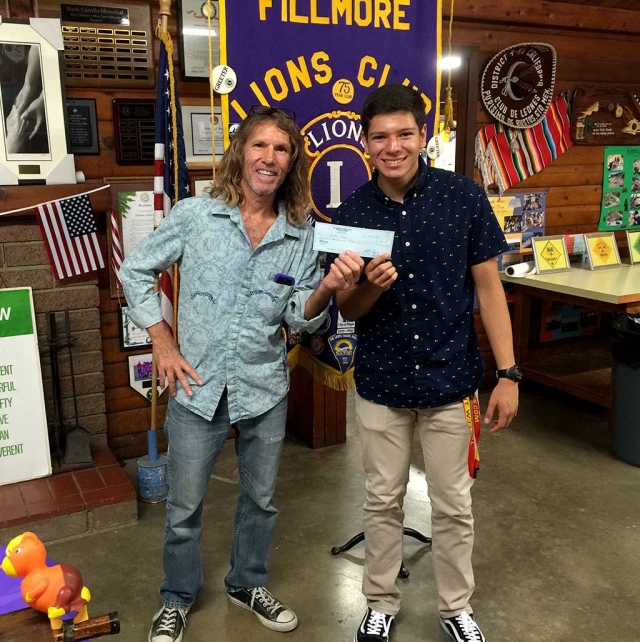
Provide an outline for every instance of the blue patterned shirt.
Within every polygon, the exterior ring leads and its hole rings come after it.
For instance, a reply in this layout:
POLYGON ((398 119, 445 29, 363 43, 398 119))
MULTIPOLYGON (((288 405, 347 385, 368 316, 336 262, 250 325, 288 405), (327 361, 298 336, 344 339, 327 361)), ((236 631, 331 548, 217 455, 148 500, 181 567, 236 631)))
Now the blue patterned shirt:
POLYGON ((358 395, 375 403, 400 408, 429 408, 455 402, 475 392, 485 369, 473 323, 474 285, 470 268, 502 253, 507 249, 506 241, 484 191, 475 182, 460 174, 428 167, 421 160, 418 179, 405 195, 403 204, 392 200, 379 187, 375 178, 359 189, 342 204, 333 219, 334 224, 394 231, 395 235, 391 260, 398 271, 398 278, 388 291, 382 294, 369 313, 356 321, 358 345, 355 361, 355 378, 358 395))
POLYGON ((300 227, 291 224, 282 210, 258 246, 252 250, 238 207, 229 207, 219 200, 204 196, 185 199, 179 202, 153 233, 149 235, 123 263, 120 276, 130 308, 129 315, 135 324, 146 329, 162 320, 158 295, 154 290, 154 276, 177 262, 180 268, 179 333, 181 353, 202 378, 203 386, 196 385, 189 379, 194 395, 190 398, 179 385, 176 400, 190 410, 210 420, 213 416, 225 387, 227 387, 231 422, 255 417, 274 407, 287 393, 289 386, 289 372, 281 326, 283 319, 295 330, 313 332, 326 318, 326 310, 314 319, 304 320, 305 303, 321 280, 317 253, 313 249, 313 229, 306 224, 300 227), (295 279, 294 287, 273 282, 277 273, 287 274, 295 279))

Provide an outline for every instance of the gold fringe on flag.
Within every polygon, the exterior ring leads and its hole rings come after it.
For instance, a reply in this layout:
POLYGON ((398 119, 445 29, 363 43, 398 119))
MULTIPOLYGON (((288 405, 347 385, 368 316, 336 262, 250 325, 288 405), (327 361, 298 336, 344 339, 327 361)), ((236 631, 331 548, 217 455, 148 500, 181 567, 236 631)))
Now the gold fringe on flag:
POLYGON ((354 376, 352 368, 343 374, 328 366, 312 355, 307 348, 303 350, 301 346, 297 344, 288 354, 288 363, 291 371, 299 365, 309 372, 313 378, 322 382, 327 386, 335 390, 344 391, 350 390, 355 388, 354 376))

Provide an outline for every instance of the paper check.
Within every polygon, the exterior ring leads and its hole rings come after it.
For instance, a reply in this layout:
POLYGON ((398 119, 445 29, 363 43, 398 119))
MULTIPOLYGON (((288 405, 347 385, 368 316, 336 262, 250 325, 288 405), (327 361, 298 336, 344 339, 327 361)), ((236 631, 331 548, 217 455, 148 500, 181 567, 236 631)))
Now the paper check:
POLYGON ((395 233, 392 231, 342 226, 316 222, 315 226, 313 250, 341 255, 345 250, 350 250, 362 257, 373 258, 383 253, 391 254, 395 233))

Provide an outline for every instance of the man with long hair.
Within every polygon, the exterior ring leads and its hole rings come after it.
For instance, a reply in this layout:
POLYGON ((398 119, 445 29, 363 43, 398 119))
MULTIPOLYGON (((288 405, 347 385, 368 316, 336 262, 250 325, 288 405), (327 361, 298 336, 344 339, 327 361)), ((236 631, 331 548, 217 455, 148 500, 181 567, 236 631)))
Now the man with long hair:
POLYGON ((322 325, 333 293, 349 287, 358 280, 363 261, 353 253, 342 254, 322 281, 311 228, 305 221, 311 198, 301 136, 291 114, 280 109, 254 109, 239 127, 220 164, 210 195, 182 200, 124 263, 120 274, 129 306, 129 315, 138 326, 146 328, 152 340, 161 384, 167 379, 171 392, 164 431, 168 441, 168 483, 167 516, 163 550, 165 578, 160 590, 163 606, 154 617, 148 642, 181 642, 187 614, 203 582, 200 554, 203 500, 214 463, 233 425, 238 457, 239 489, 230 564, 225 583, 230 602, 253 612, 264 626, 277 631, 291 631, 297 626, 297 615, 265 588, 269 547, 278 512, 272 503, 285 431, 289 375, 281 326, 284 319, 296 331, 312 331, 322 325), (179 347, 162 317, 153 278, 176 262, 180 265, 179 347))

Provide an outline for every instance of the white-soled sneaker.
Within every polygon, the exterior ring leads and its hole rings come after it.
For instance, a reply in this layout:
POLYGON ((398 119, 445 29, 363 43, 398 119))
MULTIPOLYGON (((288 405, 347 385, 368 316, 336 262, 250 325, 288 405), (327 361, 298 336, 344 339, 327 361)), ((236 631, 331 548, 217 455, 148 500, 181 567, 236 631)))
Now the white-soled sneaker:
POLYGON ((395 616, 382 614, 368 607, 354 638, 354 642, 389 642, 390 629, 395 616))
POLYGON ((164 606, 154 616, 152 620, 152 626, 148 638, 148 642, 181 642, 186 624, 186 616, 189 609, 173 608, 164 606))
POLYGON ((456 616, 448 618, 440 617, 440 622, 442 627, 449 636, 456 642, 486 642, 485 636, 482 633, 473 615, 463 611, 456 616))
POLYGON ((264 587, 229 589, 227 592, 229 600, 234 604, 253 612, 264 626, 272 630, 283 632, 293 631, 298 626, 298 620, 296 614, 284 604, 278 600, 264 587))

